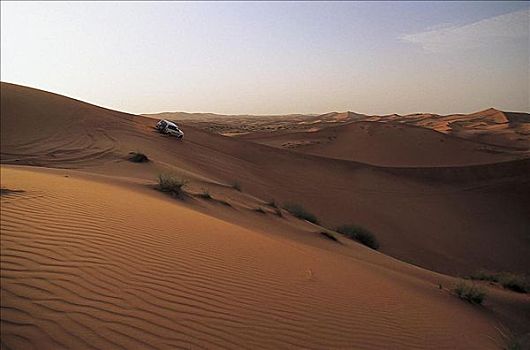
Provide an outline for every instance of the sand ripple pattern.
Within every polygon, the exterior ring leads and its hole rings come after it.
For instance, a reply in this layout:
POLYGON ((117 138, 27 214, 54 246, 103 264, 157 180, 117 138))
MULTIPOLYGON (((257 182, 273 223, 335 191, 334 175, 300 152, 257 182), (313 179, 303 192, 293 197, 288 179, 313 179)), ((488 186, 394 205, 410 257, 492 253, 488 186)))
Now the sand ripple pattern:
POLYGON ((336 348, 376 349, 473 348, 478 335, 470 336, 463 325, 474 320, 475 314, 463 312, 456 321, 449 310, 462 307, 460 302, 445 296, 430 296, 424 290, 375 267, 301 245, 291 244, 191 211, 161 196, 152 196, 104 184, 54 175, 16 170, 3 171, 3 181, 27 191, 20 195, 3 197, 1 221, 1 348, 6 349, 227 349, 289 348, 322 349, 336 348))

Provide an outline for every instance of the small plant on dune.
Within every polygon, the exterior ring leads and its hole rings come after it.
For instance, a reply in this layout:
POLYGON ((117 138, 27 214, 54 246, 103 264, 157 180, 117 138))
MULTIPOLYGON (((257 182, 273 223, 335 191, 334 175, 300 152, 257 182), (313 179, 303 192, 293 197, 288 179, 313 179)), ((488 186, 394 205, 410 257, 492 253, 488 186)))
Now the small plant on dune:
POLYGON ((197 196, 204 199, 208 200, 212 200, 213 199, 211 195, 208 190, 204 189, 203 188, 203 192, 198 194, 197 196))
POLYGON ((252 210, 261 214, 266 214, 266 211, 261 207, 256 207, 258 208, 255 208, 252 210))
POLYGON ((358 225, 344 225, 337 228, 336 231, 344 235, 349 238, 357 241, 362 244, 367 246, 375 250, 379 249, 379 243, 375 236, 371 232, 364 228, 358 225))
POLYGON ((482 304, 486 296, 486 291, 483 287, 477 286, 474 284, 461 281, 455 286, 454 291, 457 296, 461 299, 465 300, 473 304, 482 304))
POLYGON ((521 293, 526 293, 530 292, 530 282, 528 278, 524 275, 505 272, 489 272, 485 270, 479 270, 479 271, 467 277, 470 279, 488 281, 498 283, 505 288, 521 293))
POLYGON ((167 192, 177 197, 182 198, 185 194, 183 187, 186 185, 187 181, 176 177, 170 174, 161 174, 158 176, 159 184, 159 190, 163 192, 167 192))
POLYGON ((511 273, 502 273, 499 282, 503 287, 519 293, 530 293, 530 281, 525 276, 511 273))
POLYGON ((498 282, 498 275, 497 273, 489 272, 485 270, 480 270, 468 276, 467 278, 474 280, 481 280, 485 281, 498 282))
POLYGON ((142 163, 149 162, 149 158, 144 154, 140 152, 130 152, 129 155, 129 161, 137 163, 142 163))
POLYGON ((285 209, 294 216, 300 219, 308 221, 315 224, 318 224, 318 220, 316 216, 313 214, 307 211, 305 208, 298 204, 292 203, 288 203, 284 205, 284 209, 285 209))
POLYGON ((240 182, 236 181, 234 181, 231 185, 231 187, 235 189, 236 190, 241 192, 242 190, 242 188, 240 182))

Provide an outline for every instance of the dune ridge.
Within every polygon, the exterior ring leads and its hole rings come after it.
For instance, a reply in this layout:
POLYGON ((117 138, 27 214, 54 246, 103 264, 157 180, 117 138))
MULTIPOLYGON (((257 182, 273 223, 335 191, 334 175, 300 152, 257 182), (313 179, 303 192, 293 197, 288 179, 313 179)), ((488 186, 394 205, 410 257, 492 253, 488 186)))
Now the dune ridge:
POLYGON ((322 223, 330 228, 350 222, 361 224, 378 233, 382 251, 400 259, 440 272, 455 274, 471 273, 481 268, 525 272, 530 252, 526 243, 528 219, 524 209, 528 204, 529 183, 528 160, 506 163, 495 163, 481 167, 465 166, 435 168, 427 167, 380 167, 363 163, 292 152, 209 133, 186 126, 186 137, 182 143, 155 133, 152 119, 111 111, 41 91, 9 84, 2 84, 2 138, 1 161, 5 164, 34 165, 49 167, 75 168, 111 176, 132 177, 140 182, 151 181, 161 172, 173 172, 191 180, 219 186, 228 186, 235 181, 241 182, 244 192, 265 200, 275 199, 280 204, 289 202, 300 203, 320 218, 322 223), (47 109, 52 123, 41 133, 34 129, 17 131, 18 122, 40 115, 44 118, 47 109), (146 153, 153 161, 141 167, 126 161, 129 152, 139 150, 146 153), (74 153, 61 151, 76 142, 84 142, 74 153), (39 141, 45 133, 52 135, 49 141, 39 141), (484 220, 485 216, 502 220, 484 220), (511 232, 507 237, 498 232, 511 232), (101 156, 101 148, 109 149, 101 156), (487 247, 498 247, 494 252, 487 247), (484 244, 476 245, 478 239, 484 244))
MULTIPOLYGON (((465 158, 458 166, 450 157, 445 165, 398 162, 386 166, 293 151, 210 133, 186 124, 184 141, 162 136, 153 129, 154 119, 113 111, 43 91, 1 83, 1 237, 1 347, 6 349, 107 348, 231 348, 494 349, 503 344, 499 330, 508 327, 518 334, 528 332, 530 305, 528 296, 485 285, 489 295, 484 307, 474 307, 456 298, 451 291, 459 276, 484 268, 526 273, 530 254, 528 243, 529 159, 517 159, 471 164, 465 158), (299 203, 317 216, 328 229, 347 222, 363 225, 373 231, 382 245, 379 253, 337 234, 335 242, 321 236, 322 227, 299 220, 284 211, 280 218, 267 203, 273 199, 280 205, 290 202, 299 203), (168 173, 187 179, 185 200, 179 201, 155 190, 157 174, 168 173), (127 161, 130 151, 140 151, 149 156, 150 162, 141 164, 127 161), (197 195, 206 189, 215 200, 202 199, 197 195), (20 124, 36 125, 32 128, 19 128, 20 124)), ((331 114, 328 120, 347 119, 355 116, 331 114)), ((470 158, 476 151, 467 143, 470 158)))

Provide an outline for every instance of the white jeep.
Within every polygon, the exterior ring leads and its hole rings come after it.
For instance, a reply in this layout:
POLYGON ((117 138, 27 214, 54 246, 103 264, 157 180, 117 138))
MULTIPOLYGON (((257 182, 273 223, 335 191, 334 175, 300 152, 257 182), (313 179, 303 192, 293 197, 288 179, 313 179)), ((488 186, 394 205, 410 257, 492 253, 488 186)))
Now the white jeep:
POLYGON ((170 135, 175 136, 179 139, 182 139, 184 135, 183 131, 174 123, 167 120, 160 120, 156 125, 156 129, 161 133, 170 135))

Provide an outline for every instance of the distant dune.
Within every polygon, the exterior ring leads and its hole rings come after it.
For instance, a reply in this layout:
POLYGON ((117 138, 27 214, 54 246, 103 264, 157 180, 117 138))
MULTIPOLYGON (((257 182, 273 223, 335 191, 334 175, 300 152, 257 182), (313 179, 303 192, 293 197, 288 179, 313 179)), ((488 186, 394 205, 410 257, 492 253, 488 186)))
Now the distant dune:
MULTIPOLYGON (((493 108, 490 108, 485 110, 470 114, 460 114, 443 116, 428 114, 417 114, 399 117, 400 122, 406 123, 428 128, 463 138, 490 144, 525 150, 530 149, 530 114, 526 113, 506 112, 500 111, 493 108)), ((381 120, 385 120, 384 116, 381 120)))
POLYGON ((462 114, 442 115, 423 113, 404 115, 393 114, 389 115, 365 115, 352 112, 332 112, 320 115, 254 116, 226 116, 209 113, 184 113, 180 112, 156 114, 146 116, 180 120, 206 130, 223 134, 236 135, 259 132, 265 133, 278 131, 287 132, 323 130, 328 127, 348 124, 352 122, 364 121, 388 123, 400 123, 434 130, 446 134, 492 146, 499 146, 505 148, 509 151, 516 151, 528 155, 530 147, 530 114, 519 112, 505 112, 491 108, 471 114, 462 114))
POLYGON ((493 146, 472 142, 459 138, 453 137, 428 129, 400 123, 360 121, 347 124, 325 128, 312 132, 276 133, 251 133, 240 136, 242 139, 249 140, 277 147, 287 148, 302 152, 333 158, 357 161, 376 165, 389 166, 453 166, 489 163, 513 159, 519 157, 512 153, 493 146))
POLYGON ((182 124, 186 137, 181 141, 156 133, 153 119, 109 110, 39 90, 1 83, 1 170, 2 174, 1 297, 1 348, 301 348, 424 349, 432 347, 450 349, 498 349, 502 343, 500 329, 509 328, 518 334, 530 331, 528 296, 483 283, 489 294, 484 306, 475 307, 455 297, 451 291, 459 276, 484 269, 526 273, 530 265, 529 226, 530 162, 519 149, 488 145, 405 124, 352 121, 365 115, 332 113, 325 116, 286 116, 267 120, 271 135, 261 135, 264 144, 269 140, 274 147, 247 140, 253 136, 228 137, 201 130, 195 122, 182 124), (382 244, 379 253, 335 233, 336 242, 320 234, 325 228, 298 219, 268 204, 273 199, 279 204, 296 202, 317 216, 322 225, 332 229, 341 224, 356 223, 371 230, 382 244), (158 174, 169 172, 188 180, 183 201, 154 190, 158 174), (127 161, 130 151, 146 153, 151 162, 140 164, 127 161), (285 140, 301 142, 294 152, 281 143, 285 140), (308 133, 308 129, 326 123, 334 126, 308 133), (409 143, 399 141, 405 133, 409 143))

